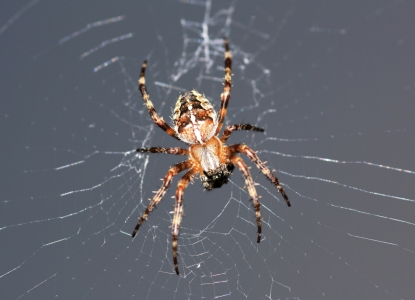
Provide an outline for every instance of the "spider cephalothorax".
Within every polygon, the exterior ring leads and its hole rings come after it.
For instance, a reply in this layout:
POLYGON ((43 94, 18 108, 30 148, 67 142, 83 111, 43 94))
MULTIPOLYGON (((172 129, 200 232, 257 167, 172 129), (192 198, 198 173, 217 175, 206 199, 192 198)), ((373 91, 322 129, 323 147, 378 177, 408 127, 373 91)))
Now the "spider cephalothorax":
POLYGON ((216 131, 218 124, 216 111, 208 99, 202 94, 194 90, 182 93, 178 98, 172 115, 173 124, 173 128, 180 140, 190 144, 190 155, 193 160, 198 162, 204 171, 200 176, 204 187, 208 190, 219 187, 228 182, 228 178, 234 168, 226 155, 222 155, 223 151, 222 142, 216 137, 212 138, 216 131))
POLYGON ((275 176, 258 157, 254 151, 244 144, 225 145, 227 140, 233 131, 242 130, 264 131, 263 129, 247 124, 228 125, 220 138, 218 136, 224 121, 230 96, 231 84, 231 56, 227 40, 224 38, 225 52, 225 67, 224 90, 221 96, 221 107, 218 115, 210 101, 202 94, 194 90, 188 91, 180 95, 173 110, 173 128, 168 125, 156 112, 147 92, 145 84, 145 71, 147 64, 145 60, 142 66, 139 85, 145 104, 154 122, 169 135, 189 145, 189 149, 177 148, 169 148, 153 147, 136 149, 141 153, 160 153, 180 155, 186 155, 188 159, 175 165, 169 169, 163 181, 162 187, 158 190, 140 218, 132 234, 133 238, 142 224, 147 218, 149 214, 161 200, 169 187, 174 176, 183 171, 187 170, 184 176, 179 180, 176 195, 172 224, 172 246, 175 271, 179 275, 177 253, 178 244, 177 240, 183 211, 183 198, 184 190, 195 176, 199 175, 205 189, 209 190, 220 187, 227 182, 236 165, 244 177, 246 186, 254 206, 257 225, 257 243, 261 241, 262 231, 260 204, 253 181, 248 168, 238 153, 244 153, 276 187, 284 198, 289 207, 290 202, 284 190, 275 176))

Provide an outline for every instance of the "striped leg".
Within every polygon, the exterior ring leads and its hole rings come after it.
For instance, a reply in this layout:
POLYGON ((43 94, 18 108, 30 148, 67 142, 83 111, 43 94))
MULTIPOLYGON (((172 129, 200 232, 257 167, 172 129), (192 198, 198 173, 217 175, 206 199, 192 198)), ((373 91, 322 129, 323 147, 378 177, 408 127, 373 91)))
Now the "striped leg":
POLYGON ((163 118, 158 115, 156 111, 148 93, 147 92, 145 84, 145 72, 147 65, 147 61, 144 61, 142 65, 140 77, 138 81, 140 90, 145 104, 147 107, 150 116, 156 124, 157 125, 167 133, 171 136, 179 140, 180 140, 176 135, 175 131, 163 120, 163 118))
POLYGON ((227 126, 221 138, 220 139, 222 143, 225 143, 229 137, 234 131, 241 130, 249 130, 261 132, 264 132, 264 129, 248 124, 235 124, 237 125, 233 125, 227 126))
POLYGON ((257 221, 258 235, 257 239, 257 243, 261 242, 262 230, 261 217, 260 208, 260 204, 256 190, 254 184, 254 182, 251 176, 248 168, 240 156, 232 156, 231 158, 231 162, 239 168, 244 177, 246 186, 248 190, 248 192, 252 200, 254 208, 255 208, 255 214, 257 221))
POLYGON ((158 190, 153 198, 150 203, 145 210, 143 214, 140 218, 132 234, 133 239, 134 238, 139 229, 142 224, 147 218, 150 213, 156 206, 161 200, 169 187, 174 176, 182 171, 191 167, 191 163, 187 160, 177 164, 170 168, 166 175, 164 179, 163 184, 159 190, 158 190))
POLYGON ((231 81, 232 74, 231 61, 232 56, 229 47, 228 42, 226 38, 224 38, 225 54, 225 69, 224 86, 224 90, 222 94, 221 95, 221 105, 219 113, 218 124, 215 135, 217 135, 220 131, 224 121, 227 112, 227 108, 230 97, 231 87, 232 86, 231 81))
POLYGON ((183 199, 184 191, 188 185, 191 181, 196 172, 195 170, 191 169, 186 173, 178 183, 178 186, 176 192, 176 200, 175 204, 172 225, 172 244, 173 258, 175 270, 177 275, 179 275, 178 262, 178 238, 179 230, 183 213, 183 199))
POLYGON ((161 153, 165 154, 184 155, 189 155, 189 151, 190 150, 177 147, 168 148, 158 147, 149 147, 145 148, 140 148, 136 149, 136 152, 143 153, 161 153))
POLYGON ((290 201, 284 190, 280 184, 278 178, 273 174, 269 168, 265 166, 265 163, 261 161, 254 151, 246 145, 244 144, 236 144, 228 147, 231 154, 232 153, 242 153, 246 154, 261 171, 271 182, 274 186, 275 185, 278 190, 281 194, 285 200, 288 206, 290 207, 291 205, 290 201))

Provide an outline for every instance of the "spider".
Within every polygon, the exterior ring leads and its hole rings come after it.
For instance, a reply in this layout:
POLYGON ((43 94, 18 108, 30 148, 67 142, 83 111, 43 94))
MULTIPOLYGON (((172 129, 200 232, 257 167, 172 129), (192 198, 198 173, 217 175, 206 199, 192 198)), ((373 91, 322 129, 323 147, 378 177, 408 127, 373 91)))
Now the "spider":
POLYGON ((173 123, 171 128, 157 113, 146 90, 145 79, 145 72, 147 65, 147 60, 142 64, 140 77, 138 81, 142 97, 152 119, 159 127, 172 137, 189 145, 188 149, 177 147, 167 148, 157 147, 139 148, 135 150, 140 153, 161 153, 188 156, 187 160, 178 163, 171 167, 164 178, 163 183, 139 219, 132 234, 134 238, 142 224, 164 196, 172 181, 173 177, 183 171, 187 170, 183 177, 179 180, 175 196, 175 201, 172 225, 172 244, 173 260, 176 274, 179 275, 178 260, 178 237, 183 211, 183 199, 184 191, 195 176, 199 174, 204 188, 208 190, 219 188, 227 182, 236 164, 243 175, 247 189, 254 205, 257 225, 257 243, 261 241, 262 230, 259 198, 256 191, 254 182, 246 165, 238 153, 244 153, 276 187, 286 201, 287 205, 291 206, 289 199, 277 178, 265 164, 261 161, 253 150, 243 143, 230 145, 224 144, 234 131, 243 130, 248 130, 264 132, 261 128, 248 124, 239 124, 227 126, 220 138, 218 136, 224 122, 230 97, 231 85, 231 54, 227 39, 224 37, 225 59, 224 91, 221 95, 221 107, 218 115, 210 101, 202 94, 195 90, 188 91, 180 94, 175 105, 172 118, 173 123))

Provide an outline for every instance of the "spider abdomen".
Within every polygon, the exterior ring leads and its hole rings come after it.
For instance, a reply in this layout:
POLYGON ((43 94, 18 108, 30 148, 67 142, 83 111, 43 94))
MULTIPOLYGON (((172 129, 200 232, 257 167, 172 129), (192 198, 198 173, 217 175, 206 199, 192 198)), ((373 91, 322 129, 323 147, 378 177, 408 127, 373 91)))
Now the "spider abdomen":
POLYGON ((173 113, 173 127, 178 137, 183 141, 189 144, 203 144, 209 140, 215 133, 217 126, 217 114, 213 106, 206 97, 195 90, 191 90, 181 94, 176 103, 173 113))

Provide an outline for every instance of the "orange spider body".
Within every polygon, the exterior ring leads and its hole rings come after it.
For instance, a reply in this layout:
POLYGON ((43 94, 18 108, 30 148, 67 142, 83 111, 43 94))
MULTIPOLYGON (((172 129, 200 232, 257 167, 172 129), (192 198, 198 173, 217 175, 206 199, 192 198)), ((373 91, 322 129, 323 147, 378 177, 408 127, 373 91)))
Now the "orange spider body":
POLYGON ((227 182, 236 165, 244 177, 246 186, 254 207, 257 224, 257 243, 261 242, 262 228, 259 198, 256 191, 254 182, 246 165, 238 154, 242 153, 248 156, 251 160, 276 187, 290 207, 290 202, 284 190, 275 176, 258 157, 254 151, 244 144, 225 145, 225 143, 234 130, 249 130, 263 132, 261 128, 248 124, 239 124, 227 126, 220 138, 218 136, 224 122, 230 97, 231 85, 231 55, 227 40, 224 38, 225 52, 225 65, 224 90, 221 96, 221 107, 218 115, 210 101, 202 94, 194 90, 188 91, 180 95, 173 110, 173 127, 167 124, 157 113, 151 101, 145 85, 145 70, 148 62, 143 62, 139 81, 139 86, 145 104, 153 121, 169 135, 189 145, 189 149, 179 148, 166 148, 158 147, 140 148, 135 151, 142 153, 160 153, 180 155, 186 155, 188 159, 171 167, 164 178, 163 183, 140 218, 132 234, 134 238, 143 222, 161 200, 172 182, 174 176, 183 171, 188 170, 178 183, 172 223, 172 244, 174 267, 177 274, 179 274, 178 263, 178 237, 183 211, 183 199, 184 191, 195 176, 199 174, 200 178, 205 189, 209 190, 220 187, 227 182))

